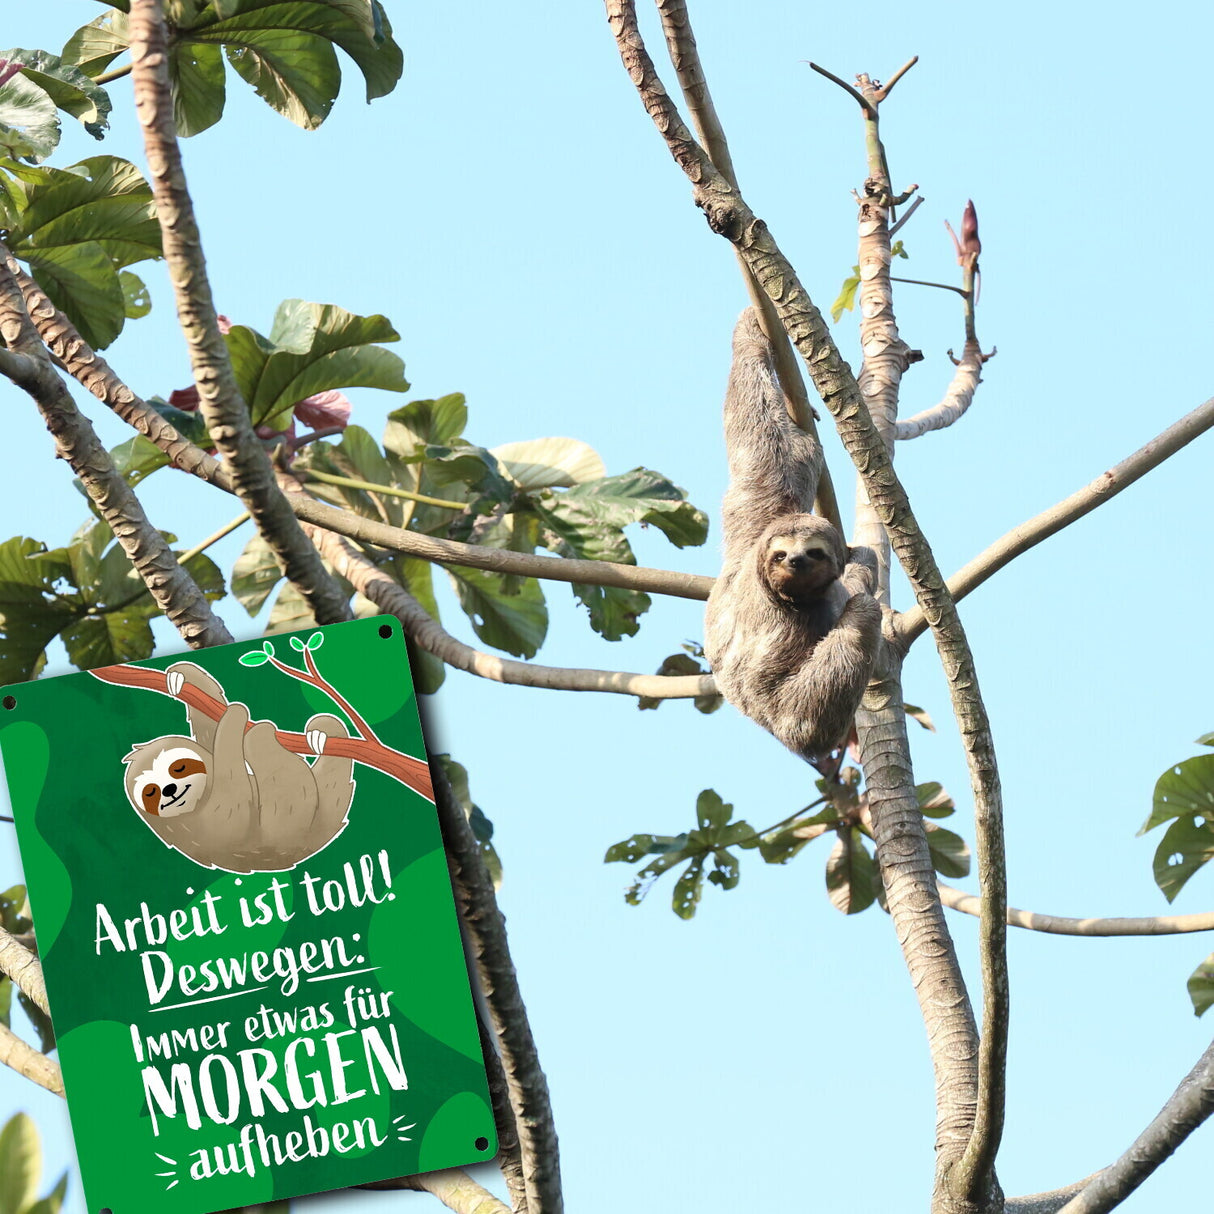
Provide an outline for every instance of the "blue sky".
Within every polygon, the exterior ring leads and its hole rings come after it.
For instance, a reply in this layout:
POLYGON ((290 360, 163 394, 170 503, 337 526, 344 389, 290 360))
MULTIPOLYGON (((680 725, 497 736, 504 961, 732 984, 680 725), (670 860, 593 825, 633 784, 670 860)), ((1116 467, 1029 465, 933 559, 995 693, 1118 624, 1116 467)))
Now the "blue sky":
MULTIPOLYGON (((754 825, 768 825, 811 799, 809 771, 729 708, 705 719, 681 702, 640 714, 628 698, 507 688, 453 673, 433 706, 434 742, 470 767, 474 797, 496 824, 506 878, 501 900, 558 1119, 569 1208, 580 1213, 745 1210, 776 1202, 773 1182, 799 1206, 864 1214, 922 1207, 931 1184, 931 1062, 890 922, 876 908, 847 921, 825 899, 822 842, 782 869, 746 854, 738 890, 708 889, 694 922, 676 920, 663 885, 637 910, 621 899, 632 870, 600 862, 604 848, 638 830, 676 833, 692 824, 696 793, 712 786, 754 825)), ((855 261, 854 200, 865 169, 857 107, 802 62, 885 77, 915 52, 922 58, 888 103, 882 128, 896 186, 918 182, 927 201, 903 233, 912 278, 956 274, 943 222, 975 199, 984 243, 979 336, 1000 351, 962 424, 898 448, 898 467, 942 568, 953 571, 1005 530, 1080 487, 1210 395, 1208 261, 1201 225, 1212 183, 1204 143, 1207 46, 1187 6, 1162 4, 1131 21, 1033 2, 1003 14, 940 4, 811 7, 770 0, 747 5, 693 3, 698 40, 744 190, 824 309, 855 261)), ((331 119, 314 135, 291 128, 231 77, 226 120, 185 147, 219 307, 264 332, 280 299, 299 296, 393 319, 415 397, 466 392, 472 440, 484 445, 557 433, 587 440, 615 473, 642 463, 666 473, 714 516, 725 481, 719 416, 733 319, 746 301, 729 248, 709 232, 621 68, 598 2, 388 6, 407 59, 401 87, 368 110, 353 66, 331 119)), ((1157 836, 1137 840, 1156 776, 1214 725, 1211 697, 1211 443, 1207 436, 1100 511, 1015 562, 962 607, 993 725, 1005 792, 1012 903, 1035 910, 1082 916, 1165 912, 1149 868, 1157 836)), ((999 1170, 1009 1194, 1051 1188, 1088 1174, 1123 1151, 1209 1042, 1211 1024, 1193 1019, 1183 982, 1214 944, 1202 937, 1087 941, 1013 931, 1009 1114, 999 1170)), ((63 543, 86 513, 28 400, 3 388, 10 464, 0 482, 0 531, 63 543)), ((657 599, 637 637, 611 646, 594 635, 564 586, 549 588, 552 623, 542 662, 646 671, 702 630, 698 604, 657 599)), ((965 766, 930 638, 920 640, 906 666, 906 697, 931 711, 940 732, 912 731, 917 778, 941 780, 959 799, 958 828, 972 838, 965 766)), ((945 349, 962 344, 960 307, 952 294, 904 286, 896 297, 903 336, 927 356, 904 380, 904 415, 934 402, 949 379, 945 349)), ((190 378, 162 272, 150 270, 155 310, 115 343, 110 360, 140 393, 167 392, 190 378)), ((212 488, 162 471, 143 494, 154 521, 194 544, 238 511, 212 488)), ((1183 1208, 1208 1181, 1206 1126, 1124 1210, 1183 1208)), ((55 49, 99 6, 66 0, 6 12, 4 42, 55 49)), ((63 1104, 0 1074, 0 1118, 26 1107, 43 1128, 50 1175, 70 1158, 63 1104)), ((117 83, 113 130, 102 146, 70 132, 70 158, 106 151, 142 162, 125 82, 117 83)), ((633 537, 640 563, 712 573, 716 532, 705 549, 676 552, 654 531, 633 537)), ((355 419, 376 433, 398 398, 361 392, 355 419)), ((1209 909, 1214 887, 1202 872, 1176 901, 1178 912, 1209 909)), ((950 919, 968 975, 976 975, 974 920, 950 919)), ((351 1192, 325 1202, 344 1211, 403 1199, 351 1192)), ((826 451, 845 500, 852 498, 845 457, 832 435, 826 451)), ((18 878, 12 838, 0 834, 0 886, 18 878)), ((232 601, 220 608, 239 637, 258 629, 232 601)), ((129 434, 88 405, 108 443, 129 434)), ((226 569, 245 541, 239 535, 215 550, 226 569)), ((854 330, 845 319, 838 340, 854 354, 854 330)))

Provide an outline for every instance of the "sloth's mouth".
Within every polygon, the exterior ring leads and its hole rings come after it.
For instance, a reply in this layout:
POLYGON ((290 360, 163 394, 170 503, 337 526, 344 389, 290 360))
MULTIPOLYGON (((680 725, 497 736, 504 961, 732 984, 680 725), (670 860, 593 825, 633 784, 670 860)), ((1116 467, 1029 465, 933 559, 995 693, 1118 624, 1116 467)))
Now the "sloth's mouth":
POLYGON ((181 789, 172 799, 162 802, 159 808, 162 811, 179 803, 186 795, 192 786, 191 784, 186 784, 181 789))

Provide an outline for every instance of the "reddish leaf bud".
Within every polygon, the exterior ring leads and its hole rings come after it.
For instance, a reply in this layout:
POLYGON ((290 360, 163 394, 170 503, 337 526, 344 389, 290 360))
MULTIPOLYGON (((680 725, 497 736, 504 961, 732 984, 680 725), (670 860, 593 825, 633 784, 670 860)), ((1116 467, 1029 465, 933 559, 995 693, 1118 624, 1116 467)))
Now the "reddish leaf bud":
POLYGON ((21 71, 23 65, 17 61, 10 61, 0 57, 0 85, 1 87, 21 71))
POLYGON ((981 244, 978 233, 978 223, 975 208, 973 202, 969 200, 963 214, 961 229, 961 250, 964 255, 971 255, 975 260, 981 251, 981 244))

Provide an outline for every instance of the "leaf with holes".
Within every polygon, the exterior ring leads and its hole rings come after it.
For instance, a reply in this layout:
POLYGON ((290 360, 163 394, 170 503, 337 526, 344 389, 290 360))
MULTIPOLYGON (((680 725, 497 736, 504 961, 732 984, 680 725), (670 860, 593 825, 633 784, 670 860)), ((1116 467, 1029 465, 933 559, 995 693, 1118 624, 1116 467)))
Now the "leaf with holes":
POLYGON ((56 105, 47 92, 20 72, 0 84, 0 154, 16 159, 37 163, 48 157, 58 144, 60 136, 60 122, 56 105))
POLYGON ((546 635, 548 619, 543 592, 536 579, 526 578, 512 595, 505 592, 502 575, 467 567, 451 566, 447 570, 463 611, 468 615, 477 636, 487 644, 519 657, 530 658, 537 653, 546 635))
POLYGON ((865 846, 863 833, 857 828, 851 827, 839 832, 826 866, 826 885, 831 902, 838 909, 848 915, 861 912, 874 902, 879 877, 874 860, 865 846))
POLYGON ((672 896, 672 908, 679 917, 685 920, 693 918, 702 895, 704 856, 697 856, 680 875, 675 885, 672 896))
POLYGON ((818 813, 808 817, 795 819, 792 823, 767 832, 759 837, 756 842, 761 856, 767 864, 785 864, 796 856, 810 842, 826 833, 839 819, 839 812, 834 806, 829 805, 818 813))
POLYGON ((1152 812, 1137 834, 1141 835, 1170 820, 1185 815, 1198 815, 1214 819, 1214 755, 1198 755, 1175 765, 1161 775, 1155 785, 1152 812))
POLYGON ((1172 902, 1189 879, 1214 856, 1214 826, 1208 818, 1186 815, 1176 819, 1163 835, 1154 856, 1153 869, 1156 882, 1168 901, 1172 902))

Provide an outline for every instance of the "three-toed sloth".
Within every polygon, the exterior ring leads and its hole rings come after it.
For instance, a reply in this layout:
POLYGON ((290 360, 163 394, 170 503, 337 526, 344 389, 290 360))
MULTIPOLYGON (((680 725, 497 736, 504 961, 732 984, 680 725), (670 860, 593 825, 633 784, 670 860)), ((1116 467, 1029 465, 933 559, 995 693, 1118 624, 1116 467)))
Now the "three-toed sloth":
MULTIPOLYGON (((343 829, 354 790, 352 760, 333 756, 318 757, 312 764, 280 745, 274 724, 263 720, 247 728, 250 716, 244 704, 229 704, 219 683, 193 663, 178 662, 166 670, 168 692, 176 698, 187 683, 226 705, 218 723, 187 703, 186 710, 192 736, 165 736, 135 746, 126 757, 125 792, 141 818, 162 841, 201 865, 241 873, 284 870, 318 852, 343 829)), ((350 736, 344 723, 332 714, 318 714, 308 720, 304 731, 313 754, 322 755, 327 738, 350 736)))
POLYGON ((725 434, 731 482, 723 503, 724 561, 707 604, 705 652, 723 697, 808 761, 818 761, 843 742, 871 675, 881 641, 881 611, 873 595, 877 559, 868 547, 847 548, 834 524, 810 513, 824 461, 820 443, 790 420, 774 371, 771 348, 750 308, 740 318, 734 331, 732 368, 724 406, 725 434))

